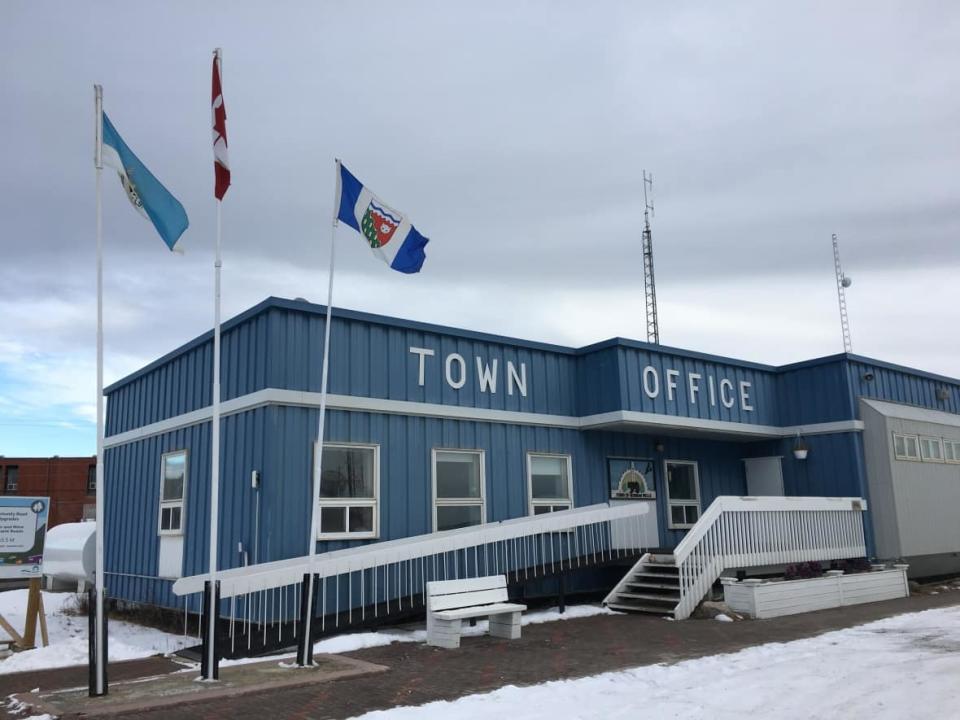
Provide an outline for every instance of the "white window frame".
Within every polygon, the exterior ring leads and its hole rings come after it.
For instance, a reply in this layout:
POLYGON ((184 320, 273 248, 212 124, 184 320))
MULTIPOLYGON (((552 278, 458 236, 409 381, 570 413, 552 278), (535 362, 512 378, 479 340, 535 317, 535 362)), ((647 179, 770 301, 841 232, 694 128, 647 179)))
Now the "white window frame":
POLYGON ((19 490, 19 465, 9 465, 4 468, 3 485, 2 492, 5 494, 16 494, 19 490), (17 479, 13 487, 9 487, 9 478, 10 470, 16 471, 17 479))
POLYGON ((485 451, 477 449, 447 448, 432 448, 431 455, 432 493, 433 503, 433 532, 438 532, 438 506, 470 507, 479 505, 481 510, 480 517, 480 524, 486 523, 486 484, 485 451), (457 453, 479 455, 480 493, 479 498, 439 498, 437 494, 437 453, 457 453))
POLYGON ((673 523, 671 508, 675 506, 696 506, 698 521, 702 515, 702 500, 699 477, 699 461, 675 459, 665 459, 663 480, 667 502, 667 520, 669 529, 691 529, 695 523, 673 523), (670 495, 669 465, 685 465, 692 466, 694 470, 694 482, 695 500, 683 499, 673 500, 670 495))
POLYGON ((527 451, 526 459, 528 514, 534 516, 536 507, 565 505, 567 510, 575 508, 573 490, 572 456, 569 454, 527 451), (566 461, 567 474, 568 498, 534 498, 532 492, 532 457, 562 458, 566 461))
POLYGON ((183 536, 186 522, 185 511, 185 502, 187 495, 190 462, 189 457, 189 452, 186 447, 161 454, 160 470, 159 503, 157 520, 158 536, 183 536), (184 471, 182 495, 179 500, 163 500, 166 461, 169 456, 184 455, 184 471), (176 529, 162 529, 162 523, 163 509, 180 507, 180 526, 176 529))
POLYGON ((960 440, 954 440, 945 438, 943 439, 944 453, 944 461, 949 464, 960 464, 960 440), (952 459, 947 456, 946 447, 950 445, 953 457, 952 459))
POLYGON ((918 441, 920 456, 922 462, 933 463, 944 463, 945 454, 942 439, 938 437, 920 435, 918 441), (935 443, 939 448, 939 458, 932 457, 928 457, 924 451, 924 442, 935 443))
POLYGON ((893 450, 895 459, 907 461, 921 461, 919 436, 913 434, 893 432, 892 434, 893 440, 893 450), (915 456, 907 454, 901 454, 896 451, 896 442, 898 437, 903 438, 905 451, 907 448, 907 439, 914 439, 917 454, 915 456))
MULTIPOLYGON (((346 539, 378 539, 380 535, 380 448, 379 444, 339 442, 326 442, 324 448, 333 448, 364 449, 373 450, 374 485, 372 499, 342 498, 319 498, 317 513, 317 540, 322 541, 346 539), (342 532, 323 533, 322 528, 321 510, 325 507, 345 507, 346 519, 348 531, 342 532), (373 507, 373 530, 364 532, 349 532, 349 507, 373 507)), ((318 451, 319 443, 314 442, 314 454, 318 451)), ((319 483, 318 477, 315 482, 319 483)))

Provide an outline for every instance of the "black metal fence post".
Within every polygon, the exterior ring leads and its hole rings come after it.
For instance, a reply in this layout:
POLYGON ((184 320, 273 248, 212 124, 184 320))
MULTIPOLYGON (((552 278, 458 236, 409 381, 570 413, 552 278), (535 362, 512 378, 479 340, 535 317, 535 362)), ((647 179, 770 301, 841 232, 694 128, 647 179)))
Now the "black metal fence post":
POLYGON ((221 582, 217 580, 213 589, 214 595, 214 601, 213 606, 214 610, 212 620, 214 624, 213 639, 214 646, 212 676, 212 680, 219 680, 219 662, 221 658, 220 646, 221 612, 221 582))
POLYGON ((201 647, 201 678, 208 679, 208 658, 207 645, 209 635, 207 629, 209 611, 210 585, 209 581, 205 581, 202 599, 201 616, 201 636, 202 640, 201 647))
POLYGON ((318 595, 320 586, 319 575, 314 574, 312 580, 314 591, 312 595, 312 603, 309 610, 313 619, 310 625, 310 631, 309 636, 306 640, 307 644, 306 661, 306 665, 312 666, 314 657, 314 639, 317 635, 317 631, 316 627, 318 618, 316 610, 319 603, 318 595))
POLYGON ((209 581, 205 581, 204 585, 202 619, 201 625, 202 639, 201 677, 205 680, 219 680, 219 673, 220 649, 219 645, 220 613, 220 581, 216 581, 215 585, 212 589, 209 581), (213 642, 212 667, 210 664, 210 622, 213 626, 213 642), (214 598, 212 615, 210 611, 211 592, 214 598))
MULTIPOLYGON (((302 585, 300 597, 299 615, 301 624, 301 631, 298 638, 297 649, 297 664, 302 667, 309 664, 308 655, 309 657, 308 646, 312 648, 312 644, 308 642, 307 633, 303 631, 307 625, 304 624, 308 617, 308 596, 310 592, 311 574, 305 573, 302 580, 302 585)), ((314 618, 310 618, 308 625, 312 628, 314 618)))

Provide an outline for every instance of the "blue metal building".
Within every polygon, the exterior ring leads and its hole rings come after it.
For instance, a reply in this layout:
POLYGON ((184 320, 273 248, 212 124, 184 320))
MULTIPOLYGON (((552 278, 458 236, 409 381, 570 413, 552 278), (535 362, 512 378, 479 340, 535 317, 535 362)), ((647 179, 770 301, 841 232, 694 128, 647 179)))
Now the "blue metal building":
MULTIPOLYGON (((872 501, 864 445, 863 399, 933 412, 941 420, 940 463, 960 481, 960 381, 844 353, 779 368, 618 338, 575 349, 336 309, 333 314, 319 552, 610 500, 655 503, 660 546, 672 547, 718 495, 856 496, 872 501), (798 444, 807 448, 806 460, 794 457, 798 444)), ((105 461, 107 584, 113 597, 172 608, 185 607, 170 589, 174 579, 207 571, 211 426, 212 333, 206 333, 108 388, 105 461)), ((271 297, 223 325, 220 569, 304 555, 308 550, 313 454, 317 430, 325 307, 271 297)), ((900 459, 900 445, 890 436, 890 457, 900 459)), ((947 559, 960 546, 929 553, 947 559)), ((868 523, 868 546, 877 548, 868 523)), ((933 460, 918 449, 916 461, 933 460)))

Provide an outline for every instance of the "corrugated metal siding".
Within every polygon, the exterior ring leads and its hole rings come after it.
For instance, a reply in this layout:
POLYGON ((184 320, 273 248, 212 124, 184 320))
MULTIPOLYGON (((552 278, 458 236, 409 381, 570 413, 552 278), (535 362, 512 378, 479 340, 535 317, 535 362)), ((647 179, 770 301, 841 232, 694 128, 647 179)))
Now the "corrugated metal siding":
MULTIPOLYGON (((960 408, 960 383, 844 356, 778 369, 618 341, 578 351, 366 317, 346 312, 332 323, 330 393, 560 415, 586 415, 621 409, 766 425, 793 425, 855 418, 855 398, 860 395, 955 412, 960 408), (467 380, 459 392, 445 383, 444 358, 454 351, 465 358, 467 380), (732 380, 736 400, 733 409, 710 403, 707 377, 732 380), (527 367, 527 397, 507 392, 507 362, 527 367), (488 365, 497 360, 497 392, 480 392, 475 358, 488 365), (653 400, 643 392, 642 371, 649 364, 658 370, 661 393, 653 400), (418 385, 419 357, 409 351, 410 346, 431 348, 436 354, 426 359, 424 385, 418 385), (753 412, 740 409, 739 381, 750 381, 753 412), (675 400, 667 401, 666 369, 679 370, 675 400), (692 372, 702 375, 697 402, 690 403, 687 376, 692 372), (942 386, 949 390, 945 402, 935 396, 942 386)), ((674 545, 684 533, 668 530, 663 459, 698 460, 703 509, 718 495, 746 493, 743 457, 781 454, 787 495, 867 495, 862 439, 855 433, 807 437, 811 456, 803 463, 792 458, 793 439, 741 444, 660 436, 665 452, 655 453, 653 436, 335 411, 328 416, 327 439, 381 445, 381 539, 389 539, 430 532, 432 525, 430 450, 435 447, 484 449, 486 461, 487 519, 496 521, 527 513, 526 452, 571 453, 577 506, 608 499, 607 456, 655 458, 658 517, 664 545, 674 545)), ((311 450, 318 417, 316 409, 271 406, 230 416, 223 423, 220 568, 241 564, 240 545, 261 562, 306 554, 310 502, 311 450), (262 471, 260 538, 253 538, 256 496, 250 485, 250 471, 262 471)), ((186 511, 185 575, 207 570, 207 507, 209 487, 209 427, 206 423, 107 450, 107 562, 113 595, 170 607, 183 606, 170 592, 170 581, 145 577, 156 573, 158 544, 156 532, 160 454, 184 446, 190 453, 186 511)), ((324 315, 320 312, 269 301, 224 331, 223 399, 229 399, 268 387, 320 391, 324 315)), ((110 392, 106 432, 115 434, 208 405, 211 391, 212 340, 204 337, 110 392)), ((325 542, 320 550, 343 548, 344 542, 325 542)))
MULTIPOLYGON (((105 559, 111 596, 169 607, 183 607, 183 601, 171 594, 171 581, 144 577, 157 575, 159 550, 158 523, 161 456, 167 452, 184 449, 188 450, 188 471, 184 512, 185 523, 183 573, 189 575, 207 572, 209 543, 210 423, 204 423, 107 450, 105 457, 106 522, 105 559)), ((222 422, 223 450, 221 460, 219 568, 237 567, 242 564, 238 543, 252 550, 255 501, 250 481, 250 470, 265 468, 264 441, 266 437, 267 409, 260 409, 225 418, 222 422)), ((261 544, 272 530, 261 518, 261 544)), ((301 502, 310 503, 306 495, 301 502)))
POLYGON ((853 419, 857 416, 853 398, 850 392, 846 371, 842 359, 837 361, 780 372, 777 377, 777 402, 780 412, 775 424, 786 426, 853 419))
MULTIPOLYGON (((856 416, 855 399, 859 395, 960 412, 960 383, 843 356, 774 370, 748 363, 616 341, 579 351, 463 332, 377 319, 345 311, 333 316, 330 391, 338 394, 561 415, 586 415, 621 409, 754 424, 787 425, 851 419, 856 416), (457 391, 445 383, 445 358, 455 351, 466 361, 466 385, 457 391), (708 378, 726 378, 734 382, 735 407, 726 409, 718 399, 710 404, 708 378), (508 392, 507 363, 527 368, 528 397, 508 392), (481 392, 476 358, 490 367, 497 360, 497 392, 481 392), (651 400, 642 389, 642 370, 649 364, 659 373, 660 394, 651 400), (436 355, 425 359, 424 386, 418 385, 419 357, 408 350, 412 346, 433 349, 436 355), (739 381, 750 381, 753 411, 743 411, 739 399, 739 381), (679 370, 675 400, 667 400, 666 369, 679 370), (690 403, 688 376, 692 372, 702 375, 697 401, 690 403), (937 388, 946 387, 950 397, 944 402, 936 398, 937 388), (862 380, 867 370, 875 375, 872 381, 862 380)), ((224 330, 222 382, 224 400, 268 387, 312 391, 320 390, 324 314, 319 308, 269 300, 224 330)), ((203 407, 210 403, 212 340, 204 337, 110 392, 107 419, 108 436, 203 407)))
MULTIPOLYGON (((331 393, 451 405, 567 415, 576 414, 574 381, 576 358, 572 353, 564 353, 382 325, 337 316, 334 312, 331 334, 329 389, 331 393), (460 390, 453 389, 445 380, 445 360, 452 353, 459 353, 465 360, 466 383, 460 390), (521 364, 526 364, 527 396, 523 397, 516 388, 510 395, 507 376, 507 363, 511 361, 519 373, 521 364), (482 391, 478 380, 477 357, 489 368, 497 360, 496 392, 482 391), (418 385, 419 355, 410 352, 410 347, 428 348, 436 353, 424 359, 424 386, 418 385)), ((276 308, 270 311, 271 347, 281 349, 271 363, 269 378, 271 388, 320 391, 324 316, 276 308)))
POLYGON ((621 366, 621 408, 635 411, 754 424, 774 425, 778 422, 777 398, 775 390, 776 377, 773 372, 730 364, 714 363, 686 356, 621 347, 619 351, 619 362, 621 366), (648 365, 655 368, 659 378, 659 394, 653 399, 643 389, 643 371, 648 365), (721 401, 719 384, 722 379, 729 379, 734 385, 733 394, 735 401, 732 408, 726 408, 721 401), (746 411, 741 408, 739 385, 741 381, 751 382, 750 403, 755 410, 746 411), (667 384, 667 370, 677 370, 680 374, 676 381, 677 387, 672 401, 668 399, 667 384), (699 373, 701 377, 695 403, 690 401, 688 373, 699 373), (716 399, 714 404, 710 404, 708 382, 709 375, 715 378, 716 399))
POLYGON ((842 496, 865 497, 866 487, 861 475, 862 470, 854 455, 859 451, 854 441, 858 433, 839 433, 804 437, 809 449, 807 460, 799 461, 793 455, 794 439, 753 443, 745 447, 743 457, 782 456, 784 491, 787 496, 838 497, 842 496))
MULTIPOLYGON (((212 400, 212 360, 213 345, 212 338, 199 344, 167 362, 109 393, 105 433, 109 436, 208 406, 212 400)), ((222 333, 221 399, 226 400, 267 387, 268 365, 268 316, 262 313, 236 325, 222 333)))
POLYGON ((621 391, 626 379, 623 365, 619 360, 617 347, 612 347, 583 354, 577 358, 576 369, 577 408, 580 415, 596 414, 620 409, 621 391))
MULTIPOLYGON (((665 453, 656 455, 653 437, 626 433, 590 432, 502 424, 406 417, 332 410, 327 420, 327 441, 367 443, 380 445, 380 538, 384 540, 432 532, 431 448, 481 449, 485 451, 487 519, 493 521, 527 515, 526 453, 552 452, 572 455, 575 505, 580 506, 608 500, 607 456, 655 457, 658 518, 664 543, 675 544, 683 532, 667 531, 666 494, 663 482, 663 458, 698 460, 703 508, 719 494, 743 494, 745 487, 740 445, 678 438, 664 438, 665 453)), ((221 479, 220 568, 240 566, 239 542, 252 554, 255 499, 250 483, 250 470, 260 469, 262 482, 259 558, 261 562, 306 554, 310 516, 311 449, 319 414, 314 409, 270 406, 224 419, 221 479)), ((169 607, 183 607, 183 600, 173 597, 168 580, 137 578, 156 574, 159 546, 156 532, 161 454, 185 447, 189 453, 185 532, 184 575, 199 574, 207 570, 209 474, 209 423, 110 449, 107 455, 107 564, 111 593, 117 597, 169 607)), ((370 541, 330 541, 317 544, 321 552, 370 541)))
POLYGON ((855 397, 863 397, 909 404, 954 413, 960 413, 960 383, 924 376, 886 367, 881 365, 851 360, 848 364, 849 381, 855 397), (947 399, 942 401, 937 398, 937 390, 943 388, 947 393, 947 399), (873 380, 867 380, 863 376, 872 372, 873 380))

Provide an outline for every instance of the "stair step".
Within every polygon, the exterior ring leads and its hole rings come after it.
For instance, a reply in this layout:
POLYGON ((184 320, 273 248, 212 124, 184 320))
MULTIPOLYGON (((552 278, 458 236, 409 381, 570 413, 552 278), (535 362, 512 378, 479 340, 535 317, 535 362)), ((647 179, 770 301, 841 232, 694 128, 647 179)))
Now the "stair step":
POLYGON ((675 587, 679 587, 679 580, 678 576, 661 573, 652 573, 642 570, 631 575, 631 580, 637 579, 654 581, 675 587))
POLYGON ((675 566, 675 558, 673 555, 661 554, 650 554, 646 562, 657 564, 670 565, 675 566))
POLYGON ((672 565, 660 565, 645 563, 639 567, 642 571, 655 573, 663 575, 676 576, 680 573, 677 567, 672 565))
POLYGON ((675 584, 667 584, 644 581, 634 581, 632 580, 625 583, 626 587, 639 588, 644 590, 663 591, 679 595, 679 587, 675 584))
POLYGON ((652 606, 627 604, 614 602, 606 605, 612 609, 628 612, 637 612, 672 617, 673 615, 673 609, 669 608, 652 606))
POLYGON ((621 592, 616 595, 617 599, 642 600, 657 603, 668 603, 672 609, 679 601, 679 594, 675 597, 666 596, 646 593, 621 592))

